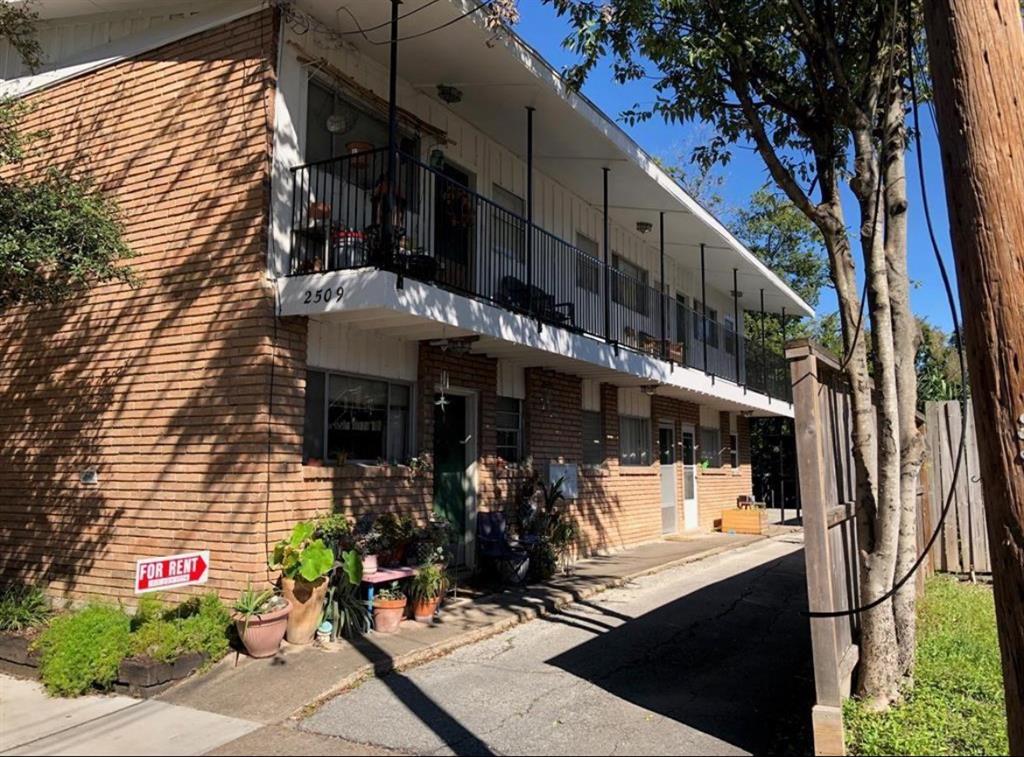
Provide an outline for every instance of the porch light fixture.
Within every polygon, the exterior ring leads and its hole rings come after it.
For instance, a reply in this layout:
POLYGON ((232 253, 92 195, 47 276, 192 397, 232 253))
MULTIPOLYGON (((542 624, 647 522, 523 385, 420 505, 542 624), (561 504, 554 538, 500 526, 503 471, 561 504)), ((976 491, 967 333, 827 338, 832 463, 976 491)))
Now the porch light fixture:
POLYGON ((641 390, 644 395, 649 396, 654 396, 656 392, 660 385, 656 383, 641 386, 641 390))
POLYGON ((653 228, 653 224, 649 222, 645 221, 637 221, 636 224, 636 228, 638 232, 645 235, 650 232, 653 228))
POLYGON ((730 292, 730 296, 734 298, 742 298, 743 296, 743 292, 741 291, 735 290, 731 290, 730 292))
POLYGON ((445 156, 443 151, 439 148, 435 148, 430 152, 429 161, 430 167, 439 171, 443 169, 445 161, 445 156))
POLYGON ((463 98, 463 92, 454 86, 443 84, 438 84, 436 88, 438 97, 444 102, 450 105, 460 103, 463 98))

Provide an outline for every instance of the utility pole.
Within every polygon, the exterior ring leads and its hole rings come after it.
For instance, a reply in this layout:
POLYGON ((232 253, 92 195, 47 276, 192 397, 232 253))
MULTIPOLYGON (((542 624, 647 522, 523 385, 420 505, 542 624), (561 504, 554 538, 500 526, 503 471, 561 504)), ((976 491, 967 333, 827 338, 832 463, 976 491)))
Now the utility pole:
POLYGON ((1024 141, 1024 33, 1018 0, 926 0, 925 21, 953 247, 962 309, 967 315, 964 326, 973 405, 979 428, 978 447, 992 562, 997 624, 1001 649, 1011 754, 1024 754, 1024 361, 1024 141))

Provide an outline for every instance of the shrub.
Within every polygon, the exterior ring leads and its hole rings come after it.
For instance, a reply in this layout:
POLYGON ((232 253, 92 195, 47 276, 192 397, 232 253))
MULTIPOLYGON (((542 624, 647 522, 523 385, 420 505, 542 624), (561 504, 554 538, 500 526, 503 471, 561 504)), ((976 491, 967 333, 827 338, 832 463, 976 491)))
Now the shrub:
POLYGON ((228 632, 231 621, 229 610, 222 604, 216 594, 209 593, 199 598, 194 598, 173 608, 165 609, 158 598, 145 598, 140 603, 132 624, 131 654, 148 656, 162 662, 170 662, 185 654, 198 652, 206 655, 209 662, 217 661, 229 651, 228 632))
POLYGON ((50 605, 42 589, 37 586, 18 584, 11 584, 0 589, 0 631, 22 632, 42 625, 52 613, 50 605))
POLYGON ((90 605, 78 612, 55 617, 34 646, 41 652, 40 671, 43 684, 50 694, 60 696, 78 696, 95 688, 108 689, 116 678, 120 662, 130 652, 131 644, 131 619, 119 608, 100 605, 90 605))

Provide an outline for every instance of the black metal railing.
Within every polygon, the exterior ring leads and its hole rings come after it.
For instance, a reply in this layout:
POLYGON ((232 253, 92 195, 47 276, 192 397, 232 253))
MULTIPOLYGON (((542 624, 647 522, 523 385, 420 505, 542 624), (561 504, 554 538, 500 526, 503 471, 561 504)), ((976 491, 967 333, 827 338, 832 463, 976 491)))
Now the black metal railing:
POLYGON ((605 265, 602 261, 529 222, 519 214, 466 188, 463 184, 415 158, 399 152, 394 190, 388 203, 387 152, 383 147, 293 168, 293 216, 290 272, 294 275, 372 266, 487 301, 532 318, 704 371, 774 397, 791 399, 785 358, 736 332, 730 324, 707 318, 640 279, 605 265), (391 204, 390 225, 384 213, 391 204), (394 244, 384 244, 390 234, 394 244))

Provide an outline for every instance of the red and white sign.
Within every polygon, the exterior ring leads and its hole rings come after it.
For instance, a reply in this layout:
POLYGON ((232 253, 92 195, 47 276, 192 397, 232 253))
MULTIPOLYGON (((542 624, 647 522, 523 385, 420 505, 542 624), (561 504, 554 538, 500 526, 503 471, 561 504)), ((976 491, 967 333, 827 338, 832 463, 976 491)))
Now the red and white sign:
POLYGON ((136 564, 135 583, 134 591, 138 594, 206 583, 208 578, 210 554, 208 550, 162 557, 139 559, 136 564))

